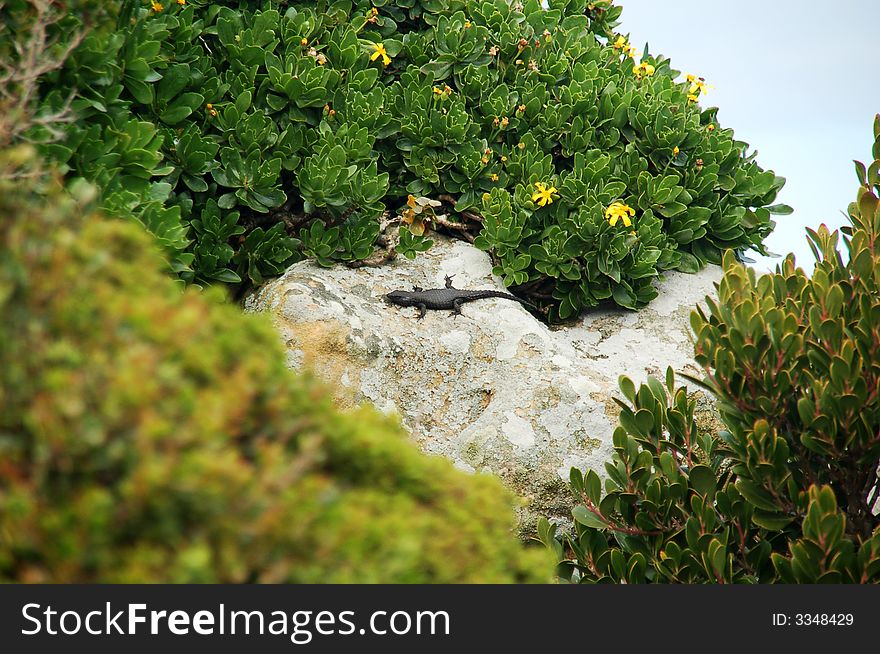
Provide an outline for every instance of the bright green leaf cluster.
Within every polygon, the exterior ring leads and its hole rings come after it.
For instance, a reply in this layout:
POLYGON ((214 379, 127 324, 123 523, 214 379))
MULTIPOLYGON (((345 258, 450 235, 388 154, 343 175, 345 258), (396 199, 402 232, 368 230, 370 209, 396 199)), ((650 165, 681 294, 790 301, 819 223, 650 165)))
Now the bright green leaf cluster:
MULTIPOLYGON (((184 279, 204 282, 262 278, 307 255, 325 264, 369 258, 378 232, 366 227, 411 194, 454 202, 449 213, 471 212, 486 226, 475 243, 491 253, 505 283, 551 301, 551 318, 566 319, 604 300, 629 308, 642 307, 657 294, 652 284, 663 269, 694 271, 707 261, 719 262, 724 249, 758 248, 773 226, 771 205, 784 180, 756 165, 747 145, 716 124, 716 109, 700 110, 690 86, 663 56, 642 55, 639 68, 620 46, 614 28, 622 10, 607 0, 590 3, 566 0, 545 9, 539 0, 442 0, 287 2, 168 3, 160 12, 134 0, 123 0, 115 28, 93 30, 61 71, 46 77, 46 107, 63 101, 63 89, 76 88, 78 120, 69 126, 66 140, 50 150, 76 174, 97 182, 114 213, 133 216, 159 236, 184 279), (220 210, 220 221, 245 228, 221 243, 203 214, 220 210), (611 225, 607 211, 615 201, 632 208, 632 219, 611 225), (307 246, 313 223, 322 223, 325 237, 318 248, 307 246), (536 200, 539 183, 549 191, 546 199, 536 200)), ((72 33, 79 23, 73 14, 65 25, 72 33)))

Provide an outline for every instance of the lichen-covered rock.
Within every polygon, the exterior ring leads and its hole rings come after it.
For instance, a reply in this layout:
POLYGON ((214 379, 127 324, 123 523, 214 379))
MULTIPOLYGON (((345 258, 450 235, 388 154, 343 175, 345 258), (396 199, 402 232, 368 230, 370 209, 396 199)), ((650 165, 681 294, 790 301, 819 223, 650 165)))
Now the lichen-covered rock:
POLYGON ((431 311, 419 322, 416 309, 386 305, 382 295, 397 288, 443 286, 445 275, 453 275, 456 288, 502 288, 486 254, 463 242, 438 239, 433 248, 413 262, 401 260, 380 268, 322 268, 307 262, 297 264, 246 300, 251 311, 270 311, 287 347, 288 365, 311 367, 335 386, 338 401, 346 405, 368 400, 386 412, 397 412, 423 450, 447 456, 462 470, 491 470, 500 476, 530 503, 522 527, 528 530, 536 513, 566 519, 572 502, 565 482, 572 466, 602 470, 612 451, 611 436, 619 410, 612 400, 621 373, 639 381, 669 366, 698 375, 692 356, 687 317, 694 304, 713 291, 721 271, 713 265, 694 275, 671 273, 660 284, 660 296, 648 307, 638 312, 599 310, 588 313, 577 326, 550 329, 515 302, 498 298, 463 304, 463 314, 455 319, 448 311, 431 311))

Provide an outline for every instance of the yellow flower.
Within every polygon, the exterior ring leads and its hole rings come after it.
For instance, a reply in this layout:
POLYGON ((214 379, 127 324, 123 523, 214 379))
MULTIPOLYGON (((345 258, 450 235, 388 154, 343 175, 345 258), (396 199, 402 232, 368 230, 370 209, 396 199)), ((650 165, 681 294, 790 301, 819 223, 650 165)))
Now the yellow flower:
POLYGON ((673 155, 676 156, 679 154, 680 150, 681 149, 677 146, 676 145, 673 149, 673 155))
POLYGON ((547 187, 543 182, 536 182, 535 185, 536 191, 532 195, 532 201, 537 203, 541 207, 547 206, 554 201, 553 194, 559 191, 553 186, 547 187))
POLYGON ((151 10, 157 13, 161 12, 164 10, 164 6, 160 3, 155 0, 151 0, 151 10))
POLYGON ((716 128, 714 124, 713 123, 709 123, 711 124, 707 125, 707 130, 710 132, 714 131, 716 128))
POLYGON ((622 50, 626 48, 628 44, 626 39, 623 35, 619 35, 613 45, 614 49, 622 50))
POLYGON ((622 220, 625 227, 631 227, 632 223, 631 219, 635 214, 635 210, 624 203, 619 201, 616 201, 609 206, 605 212, 605 216, 611 226, 615 226, 618 220, 622 220))
POLYGON ((410 226, 409 231, 415 235, 420 236, 424 234, 426 227, 425 220, 422 215, 423 209, 416 197, 412 195, 408 195, 407 204, 408 208, 401 213, 401 218, 402 222, 410 226))
POLYGON ((465 21, 464 26, 466 28, 470 28, 471 26, 471 22, 469 21, 465 21))
POLYGON ((381 57, 384 65, 386 66, 391 63, 391 59, 388 54, 383 43, 374 43, 375 52, 371 55, 370 60, 374 61, 381 57))
POLYGON ((633 65, 633 72, 639 79, 643 76, 652 76, 655 72, 655 68, 653 65, 642 62, 642 63, 633 65))
POLYGON ((690 103, 691 102, 697 102, 698 100, 698 96, 693 94, 688 94, 687 97, 690 103))
POLYGON ((490 175, 490 180, 493 182, 497 182, 499 178, 497 174, 494 173, 490 175))
POLYGON ((181 6, 185 6, 186 4, 186 0, 176 0, 177 4, 181 6))
POLYGON ((635 52, 636 54, 635 48, 631 45, 627 45, 624 49, 623 51, 625 55, 629 57, 634 59, 635 57, 635 52))
POLYGON ((306 46, 308 43, 308 39, 304 37, 302 37, 300 42, 302 46, 306 46))
POLYGON ((709 88, 714 88, 709 85, 707 85, 704 78, 689 74, 685 76, 690 85, 688 92, 689 94, 697 96, 707 93, 709 88))
POLYGON ((439 95, 440 95, 444 92, 442 90, 435 86, 432 90, 434 94, 439 95))

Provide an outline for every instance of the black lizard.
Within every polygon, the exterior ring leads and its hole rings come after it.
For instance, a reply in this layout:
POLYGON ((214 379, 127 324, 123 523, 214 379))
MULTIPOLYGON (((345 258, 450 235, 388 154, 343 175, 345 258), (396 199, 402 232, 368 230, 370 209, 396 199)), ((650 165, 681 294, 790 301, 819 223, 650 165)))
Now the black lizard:
POLYGON ((461 303, 487 298, 501 298, 517 301, 535 311, 540 311, 536 306, 511 294, 492 290, 465 290, 457 289, 452 286, 452 278, 447 275, 445 288, 439 289, 423 289, 415 286, 412 291, 396 290, 389 293, 385 296, 389 302, 402 306, 413 306, 419 308, 419 321, 425 316, 427 309, 436 310, 447 309, 452 311, 454 316, 461 313, 461 303))

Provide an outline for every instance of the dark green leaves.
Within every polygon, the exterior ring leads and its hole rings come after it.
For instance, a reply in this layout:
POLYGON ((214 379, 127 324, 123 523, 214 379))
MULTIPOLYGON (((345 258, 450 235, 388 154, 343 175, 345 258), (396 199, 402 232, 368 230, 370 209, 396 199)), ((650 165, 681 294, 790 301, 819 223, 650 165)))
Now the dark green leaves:
POLYGON ((427 251, 434 242, 420 235, 415 235, 408 229, 400 229, 400 240, 396 251, 409 259, 414 259, 418 253, 427 251))
POLYGON ((260 285, 267 275, 278 275, 289 265, 296 260, 295 254, 298 250, 299 242, 287 236, 282 223, 277 223, 268 230, 258 227, 250 232, 233 258, 240 276, 246 275, 253 285, 260 285))
MULTIPOLYGON (((289 2, 282 9, 169 3, 162 12, 126 3, 122 31, 95 31, 45 87, 80 89, 73 104, 82 122, 72 127, 65 142, 46 149, 80 175, 99 183, 123 214, 144 217, 147 204, 159 203, 142 223, 160 225, 185 279, 228 279, 228 248, 248 247, 240 263, 278 250, 257 247, 279 221, 297 230, 318 220, 340 239, 320 261, 354 261, 373 252, 367 241, 383 212, 410 195, 452 198, 458 212, 471 212, 483 226, 475 244, 494 256, 496 272, 510 285, 543 281, 552 292, 550 319, 568 319, 604 301, 637 310, 657 295, 652 282, 665 269, 694 272, 729 249, 758 248, 773 226, 771 215, 787 214, 788 207, 772 204, 783 180, 756 165, 745 144, 717 125, 717 115, 687 100, 688 86, 661 56, 650 57, 656 74, 636 79, 630 61, 612 47, 619 7, 608 5, 601 12, 568 2, 547 10, 534 0, 522 5, 471 0, 377 3, 375 16, 357 3, 332 3, 319 12, 311 2, 289 2), (210 201, 222 212, 237 213, 246 232, 222 238, 210 201), (617 201, 634 212, 611 226, 607 209, 617 201), (547 202, 534 199, 538 183, 555 189, 547 202), (246 239, 255 226, 265 231, 255 242, 246 239), (183 261, 194 256, 197 270, 189 271, 183 261)), ((429 242, 409 235, 400 236, 401 254, 412 257, 429 242)), ((57 92, 46 97, 46 113, 64 104, 57 92)), ((864 183, 878 179, 877 166, 863 168, 864 183)))
POLYGON ((280 206, 286 198, 278 186, 281 163, 279 158, 263 161, 258 152, 252 152, 245 160, 235 149, 227 148, 221 152, 221 165, 211 172, 217 184, 234 190, 226 193, 219 198, 218 203, 221 208, 230 209, 240 203, 260 213, 267 213, 270 208, 280 206))
POLYGON ((572 515, 578 523, 587 527, 598 529, 604 529, 607 525, 599 517, 582 505, 576 505, 572 511, 572 515))
POLYGON ((706 497, 711 497, 714 493, 717 487, 717 481, 716 474, 708 465, 697 465, 690 469, 688 476, 690 485, 697 493, 706 497))

